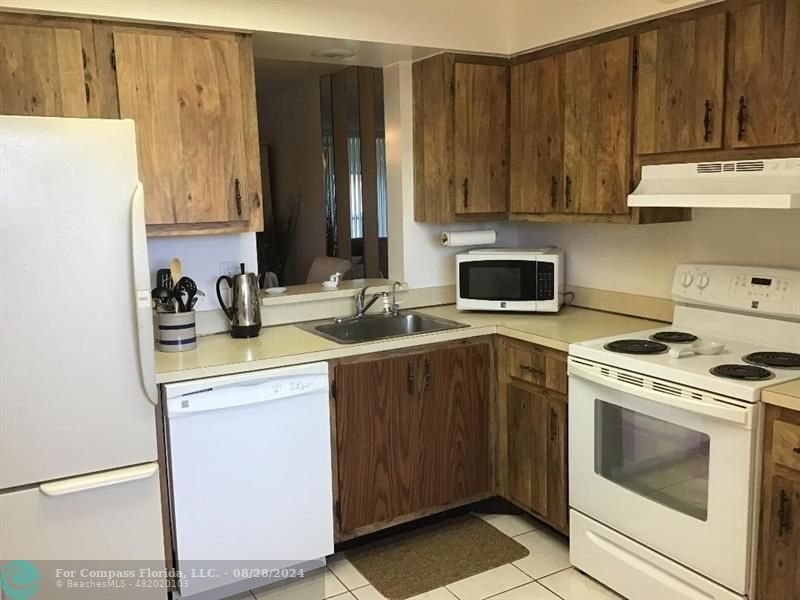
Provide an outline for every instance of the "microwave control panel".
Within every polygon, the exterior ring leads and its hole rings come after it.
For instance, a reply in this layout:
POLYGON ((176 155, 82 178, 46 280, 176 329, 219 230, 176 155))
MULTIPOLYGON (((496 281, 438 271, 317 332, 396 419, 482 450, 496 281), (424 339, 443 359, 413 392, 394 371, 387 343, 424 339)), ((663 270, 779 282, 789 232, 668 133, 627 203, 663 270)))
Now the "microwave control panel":
POLYGON ((774 315, 800 319, 800 270, 738 266, 685 264, 676 268, 672 289, 672 296, 675 301, 687 304, 725 308, 733 310, 774 315))

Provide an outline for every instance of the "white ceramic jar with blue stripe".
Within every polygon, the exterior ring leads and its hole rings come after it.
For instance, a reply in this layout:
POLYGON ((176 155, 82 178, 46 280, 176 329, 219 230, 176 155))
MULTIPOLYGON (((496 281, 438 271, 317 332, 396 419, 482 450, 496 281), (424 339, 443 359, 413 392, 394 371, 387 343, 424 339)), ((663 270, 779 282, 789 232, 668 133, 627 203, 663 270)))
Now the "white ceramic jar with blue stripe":
POLYGON ((194 311, 188 312, 158 312, 158 349, 163 352, 177 352, 196 349, 196 320, 194 311))

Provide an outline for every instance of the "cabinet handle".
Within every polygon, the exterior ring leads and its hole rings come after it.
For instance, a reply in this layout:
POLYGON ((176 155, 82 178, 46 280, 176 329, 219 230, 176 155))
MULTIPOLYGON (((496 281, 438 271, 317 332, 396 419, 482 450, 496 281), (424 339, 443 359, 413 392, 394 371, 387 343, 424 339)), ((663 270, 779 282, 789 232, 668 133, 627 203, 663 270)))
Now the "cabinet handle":
POLYGON ((778 517, 779 526, 778 531, 778 536, 783 538, 783 535, 791 530, 791 504, 789 495, 787 494, 785 490, 781 489, 780 494, 778 517))
POLYGON ((425 380, 425 391, 431 391, 432 387, 432 382, 431 363, 430 359, 425 359, 425 372, 424 376, 425 380))
POLYGON ((553 442, 557 439, 558 431, 557 416, 555 411, 551 406, 550 411, 550 441, 553 442))
POLYGON ((469 203, 469 179, 465 177, 463 181, 463 208, 466 209, 469 203))
POLYGON ((531 366, 520 364, 519 367, 521 370, 526 371, 536 376, 540 377, 544 377, 544 372, 540 369, 535 368, 531 366))
POLYGON ((705 99, 705 109, 703 122, 704 128, 704 141, 709 143, 711 135, 711 103, 709 99, 705 99))
POLYGON ((557 205, 557 192, 558 180, 556 176, 552 176, 551 181, 551 206, 554 210, 557 205))
POLYGON ((236 204, 237 215, 240 216, 242 215, 241 197, 240 186, 240 181, 237 177, 234 181, 235 191, 234 196, 236 204))
POLYGON ((793 452, 797 454, 800 454, 800 447, 795 447, 794 449, 793 447, 793 452))
POLYGON ((414 365, 412 360, 409 360, 407 366, 407 391, 409 395, 413 395, 415 388, 415 384, 414 365))
POLYGON ((745 97, 741 96, 739 100, 739 108, 737 118, 738 126, 738 130, 737 139, 741 142, 744 138, 745 133, 746 107, 745 97))
POLYGON ((566 207, 569 208, 572 202, 571 187, 572 182, 570 177, 568 174, 565 179, 565 195, 566 207))

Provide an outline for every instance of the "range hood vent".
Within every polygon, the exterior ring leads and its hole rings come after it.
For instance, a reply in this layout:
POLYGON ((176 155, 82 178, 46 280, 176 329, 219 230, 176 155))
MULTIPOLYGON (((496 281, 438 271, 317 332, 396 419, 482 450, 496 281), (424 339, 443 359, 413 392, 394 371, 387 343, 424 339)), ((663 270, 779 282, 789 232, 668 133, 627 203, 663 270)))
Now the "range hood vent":
POLYGON ((800 208, 800 158, 728 161, 643 166, 641 182, 634 192, 628 196, 628 207, 664 207, 757 208, 787 209, 800 208))

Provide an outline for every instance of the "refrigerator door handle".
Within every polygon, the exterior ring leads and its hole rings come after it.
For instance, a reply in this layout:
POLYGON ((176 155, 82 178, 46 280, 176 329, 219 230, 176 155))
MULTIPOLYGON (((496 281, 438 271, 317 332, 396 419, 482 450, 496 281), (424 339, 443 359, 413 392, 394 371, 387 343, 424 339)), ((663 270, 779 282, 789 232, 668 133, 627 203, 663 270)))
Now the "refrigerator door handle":
POLYGON ((67 479, 39 485, 39 491, 46 496, 53 497, 66 495, 106 487, 148 478, 155 474, 158 468, 157 462, 141 465, 67 479))
POLYGON ((131 218, 132 250, 137 327, 139 351, 140 372, 143 386, 148 399, 153 405, 158 405, 158 397, 155 379, 155 354, 153 334, 152 309, 150 293, 150 279, 145 220, 143 186, 139 181, 131 200, 131 218))

